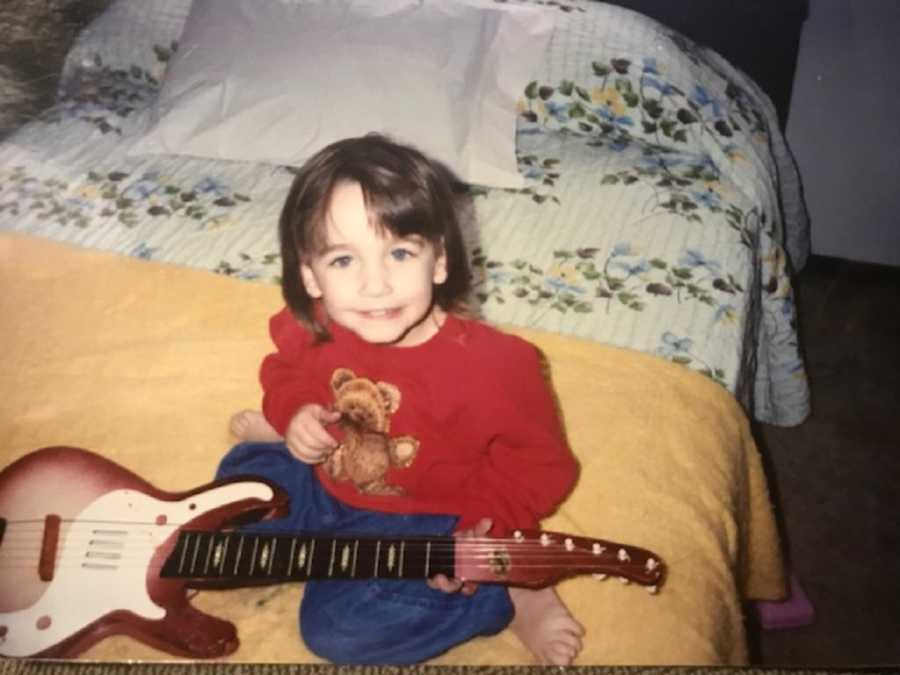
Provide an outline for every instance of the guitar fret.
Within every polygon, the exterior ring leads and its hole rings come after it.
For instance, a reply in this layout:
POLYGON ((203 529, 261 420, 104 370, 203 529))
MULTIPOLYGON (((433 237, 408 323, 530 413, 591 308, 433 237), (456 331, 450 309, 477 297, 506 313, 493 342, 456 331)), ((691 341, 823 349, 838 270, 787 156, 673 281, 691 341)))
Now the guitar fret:
POLYGON ((287 557, 286 576, 290 577, 293 568, 295 557, 295 553, 297 542, 297 538, 291 537, 291 546, 290 551, 287 557))
POLYGON ((400 545, 400 549, 398 571, 398 578, 403 578, 404 562, 405 557, 406 541, 402 540, 400 545))
POLYGON ((266 571, 268 576, 272 576, 272 570, 276 555, 277 549, 277 543, 278 541, 276 537, 272 537, 270 540, 271 544, 271 548, 268 549, 268 562, 266 571))
POLYGON ((228 548, 229 548, 230 538, 226 535, 224 538, 223 548, 219 570, 220 577, 224 574, 224 570, 227 558, 228 548))
POLYGON ((181 574, 183 573, 185 560, 188 547, 188 543, 191 537, 191 533, 185 531, 183 539, 183 544, 180 558, 178 568, 178 573, 181 574))
POLYGON ((308 576, 308 571, 306 571, 307 560, 308 552, 307 543, 305 542, 301 544, 299 553, 298 553, 296 562, 297 568, 303 570, 303 573, 308 576))
POLYGON ((198 535, 195 542, 190 567, 190 573, 193 574, 195 573, 197 559, 202 538, 202 536, 198 535))
POLYGON ((373 577, 378 578, 378 574, 379 568, 380 558, 381 540, 378 540, 376 545, 375 556, 375 561, 373 577))
POLYGON ((358 539, 354 541, 353 555, 352 562, 351 575, 352 579, 356 577, 356 568, 358 552, 360 543, 358 539))
POLYGON ((389 573, 393 572, 396 560, 396 548, 393 543, 388 546, 387 555, 387 570, 389 573))
POLYGON ((330 558, 328 566, 328 576, 330 579, 333 575, 333 568, 335 557, 337 542, 336 538, 332 540, 331 553, 330 558))
POLYGON ((238 547, 236 553, 233 571, 233 575, 237 576, 242 554, 245 537, 240 535, 238 542, 238 547))
POLYGON ((214 534, 210 534, 208 539, 207 552, 205 557, 203 571, 204 575, 208 574, 209 567, 212 555, 213 549, 214 538, 214 534))
POLYGON ((306 577, 309 578, 311 577, 312 564, 316 546, 316 539, 310 539, 310 546, 307 563, 306 570, 306 577))
POLYGON ((426 579, 430 576, 429 571, 430 573, 431 544, 430 540, 426 542, 425 557, 425 561, 424 576, 426 579))
POLYGON ((348 544, 345 544, 341 550, 340 563, 340 568, 342 573, 346 573, 347 570, 350 564, 350 548, 348 544))
POLYGON ((259 545, 259 536, 255 536, 253 546, 252 552, 250 556, 250 564, 248 572, 248 576, 253 577, 256 569, 257 559, 257 553, 259 545))

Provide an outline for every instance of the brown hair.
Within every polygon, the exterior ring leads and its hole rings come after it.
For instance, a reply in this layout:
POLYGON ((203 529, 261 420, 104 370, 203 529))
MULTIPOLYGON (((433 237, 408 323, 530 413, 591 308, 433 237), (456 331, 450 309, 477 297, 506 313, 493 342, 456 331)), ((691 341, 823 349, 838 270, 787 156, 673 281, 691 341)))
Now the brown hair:
POLYGON ((336 185, 347 180, 360 184, 372 225, 400 237, 419 235, 445 254, 447 263, 447 280, 434 288, 434 300, 444 311, 462 311, 465 307, 471 284, 470 272, 454 198, 454 176, 442 165, 429 159, 414 147, 397 143, 382 135, 370 134, 365 136, 341 140, 326 147, 308 160, 297 172, 280 216, 279 229, 282 263, 282 291, 285 302, 296 318, 309 327, 319 340, 329 339, 328 332, 315 316, 313 299, 309 296, 301 279, 300 268, 326 246, 326 222, 332 194, 336 185))

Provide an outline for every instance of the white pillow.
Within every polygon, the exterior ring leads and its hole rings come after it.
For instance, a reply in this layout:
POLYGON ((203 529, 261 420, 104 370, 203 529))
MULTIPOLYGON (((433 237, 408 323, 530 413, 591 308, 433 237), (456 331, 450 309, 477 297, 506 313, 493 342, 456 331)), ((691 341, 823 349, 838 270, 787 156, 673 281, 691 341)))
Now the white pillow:
POLYGON ((515 154, 516 104, 543 56, 553 28, 554 13, 546 8, 471 0, 195 0, 168 71, 153 116, 154 126, 134 145, 130 153, 169 153, 297 166, 328 143, 377 130, 416 147, 448 165, 465 182, 498 187, 522 187, 515 154))

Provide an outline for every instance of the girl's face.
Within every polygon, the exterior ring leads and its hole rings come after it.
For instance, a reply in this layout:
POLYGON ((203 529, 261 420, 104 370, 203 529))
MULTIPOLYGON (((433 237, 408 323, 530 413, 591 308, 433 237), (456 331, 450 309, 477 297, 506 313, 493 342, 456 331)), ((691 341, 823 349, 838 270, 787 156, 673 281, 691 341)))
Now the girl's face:
POLYGON ((370 224, 361 186, 355 182, 342 182, 334 187, 326 218, 327 247, 308 263, 301 265, 301 277, 308 294, 314 298, 321 298, 328 315, 334 321, 372 343, 412 346, 425 342, 436 333, 444 317, 443 311, 432 302, 433 285, 443 283, 447 277, 446 256, 424 239, 417 236, 398 238, 386 230, 381 234, 370 224))

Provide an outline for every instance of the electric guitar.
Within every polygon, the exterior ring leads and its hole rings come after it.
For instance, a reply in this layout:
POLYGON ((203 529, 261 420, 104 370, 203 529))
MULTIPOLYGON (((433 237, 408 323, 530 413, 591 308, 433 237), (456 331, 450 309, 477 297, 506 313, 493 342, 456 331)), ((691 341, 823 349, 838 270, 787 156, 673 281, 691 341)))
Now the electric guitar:
POLYGON ((165 493, 118 464, 86 450, 69 447, 49 447, 27 454, 0 472, 0 656, 73 657, 107 636, 123 634, 179 657, 206 658, 225 656, 239 647, 235 628, 230 622, 200 612, 188 602, 188 588, 223 588, 314 579, 425 579, 440 573, 469 581, 540 587, 577 574, 613 575, 648 587, 653 593, 663 581, 665 568, 659 557, 646 550, 607 541, 550 532, 516 531, 510 538, 396 537, 360 537, 278 532, 256 533, 236 526, 285 516, 288 506, 288 496, 275 485, 253 476, 218 481, 181 493, 165 493))

